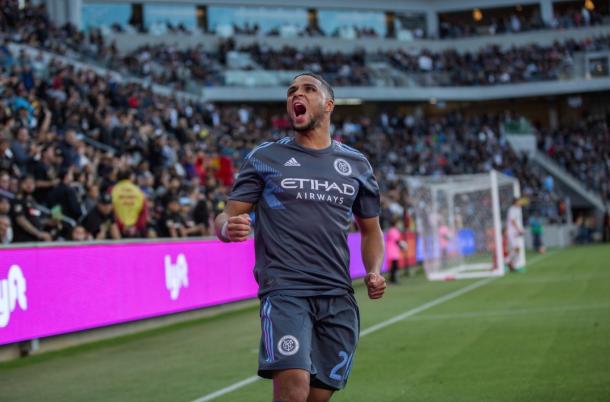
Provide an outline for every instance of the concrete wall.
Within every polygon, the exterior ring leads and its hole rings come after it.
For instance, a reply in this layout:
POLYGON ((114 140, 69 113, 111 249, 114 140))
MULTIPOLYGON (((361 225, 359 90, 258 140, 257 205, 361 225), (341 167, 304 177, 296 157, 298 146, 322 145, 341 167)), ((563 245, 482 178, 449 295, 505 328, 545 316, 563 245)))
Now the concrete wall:
MULTIPOLYGON (((573 239, 576 229, 576 225, 545 225, 543 232, 543 245, 547 248, 562 248, 573 244, 573 239)), ((533 238, 528 226, 526 229, 525 240, 527 249, 533 249, 533 238)))

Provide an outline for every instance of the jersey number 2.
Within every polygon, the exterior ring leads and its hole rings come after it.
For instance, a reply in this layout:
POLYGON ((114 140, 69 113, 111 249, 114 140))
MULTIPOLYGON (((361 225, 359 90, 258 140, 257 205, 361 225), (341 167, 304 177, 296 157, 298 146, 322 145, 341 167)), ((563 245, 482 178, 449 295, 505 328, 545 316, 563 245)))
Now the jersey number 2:
POLYGON ((339 381, 343 380, 343 378, 347 376, 349 369, 349 365, 351 362, 351 355, 349 355, 344 351, 340 351, 338 356, 342 359, 340 363, 333 367, 330 374, 330 378, 334 380, 339 381), (345 367, 344 375, 340 375, 336 372, 345 367))

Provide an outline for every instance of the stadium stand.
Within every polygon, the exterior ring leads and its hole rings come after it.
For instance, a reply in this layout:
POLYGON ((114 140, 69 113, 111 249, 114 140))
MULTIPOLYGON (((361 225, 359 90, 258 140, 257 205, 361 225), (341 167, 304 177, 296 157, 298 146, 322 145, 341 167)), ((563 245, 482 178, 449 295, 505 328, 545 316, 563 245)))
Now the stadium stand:
POLYGON ((412 77, 411 84, 423 86, 472 86, 568 79, 573 77, 576 60, 581 53, 609 50, 610 38, 605 35, 578 40, 570 39, 556 42, 547 46, 532 44, 520 46, 509 46, 492 43, 478 50, 460 52, 450 49, 443 51, 416 50, 405 47, 372 54, 361 50, 345 53, 316 48, 301 50, 291 47, 276 49, 255 43, 248 46, 237 46, 232 39, 218 39, 213 51, 200 46, 180 48, 172 44, 147 45, 121 55, 114 42, 108 43, 100 29, 91 29, 87 32, 79 31, 69 24, 58 27, 50 21, 43 6, 27 7, 20 11, 16 2, 6 2, 3 23, 12 40, 99 65, 127 74, 149 79, 153 82, 182 90, 187 89, 187 81, 195 81, 202 87, 228 85, 222 71, 228 69, 237 70, 302 71, 324 72, 334 86, 366 86, 375 85, 371 63, 381 61, 412 77), (239 65, 231 65, 228 53, 241 54, 247 61, 239 65), (24 23, 25 19, 34 23, 24 23))
MULTIPOLYGON (((222 208, 236 168, 248 150, 263 139, 278 139, 290 133, 287 121, 274 107, 219 105, 158 94, 145 85, 124 82, 56 60, 46 61, 42 55, 35 57, 11 49, 10 42, 24 44, 72 59, 102 65, 120 73, 140 77, 182 91, 194 80, 205 86, 223 86, 222 71, 232 50, 244 53, 255 63, 242 69, 285 70, 310 70, 324 74, 337 86, 372 85, 368 59, 381 59, 413 77, 419 85, 489 85, 560 79, 570 75, 570 62, 578 52, 608 50, 609 36, 559 42, 549 46, 485 47, 475 52, 411 52, 404 50, 371 54, 361 51, 342 53, 313 49, 305 52, 289 47, 277 51, 259 44, 238 48, 231 40, 219 39, 216 52, 200 47, 182 49, 169 45, 149 45, 123 55, 96 28, 83 33, 68 24, 58 27, 50 21, 43 5, 20 8, 17 1, 4 2, 0 23, 7 34, 0 50, 4 107, 1 111, 2 137, 0 141, 0 196, 13 201, 9 211, 0 210, 0 215, 15 215, 15 206, 22 197, 20 185, 31 174, 37 186, 32 195, 44 218, 39 229, 57 239, 71 239, 76 225, 86 229, 85 237, 105 238, 210 235, 210 221, 222 208), (138 231, 106 226, 101 236, 99 221, 108 222, 120 206, 113 204, 111 210, 106 196, 120 180, 136 183, 146 198, 138 231)), ((566 221, 561 195, 543 185, 548 176, 513 149, 502 132, 502 125, 517 117, 500 114, 450 112, 440 117, 424 117, 402 112, 375 113, 362 117, 340 117, 335 124, 334 138, 367 151, 379 174, 384 193, 384 222, 408 208, 408 191, 399 179, 400 175, 440 175, 483 172, 494 168, 518 178, 534 209, 552 222, 566 221)), ((583 127, 556 131, 540 128, 540 148, 608 199, 608 147, 591 147, 591 139, 579 135, 583 127), (573 155, 566 149, 576 144, 578 151, 573 155), (567 133, 578 135, 566 141, 567 133)), ((607 125, 599 120, 585 127, 598 133, 598 140, 607 145, 607 125)))
POLYGON ((557 4, 550 20, 545 22, 540 13, 535 7, 525 7, 521 5, 497 9, 477 9, 479 14, 475 16, 476 10, 472 13, 473 17, 466 12, 456 13, 447 13, 440 16, 440 38, 456 38, 483 35, 492 35, 551 29, 555 30, 595 26, 607 24, 609 15, 608 8, 602 5, 603 9, 588 9, 583 2, 576 4, 571 4, 561 5, 561 2, 557 4))
POLYGON ((556 130, 542 130, 538 135, 538 147, 576 177, 589 188, 599 193, 605 201, 610 201, 610 132, 608 128, 609 116, 591 116, 578 124, 560 128, 556 130))
MULTIPOLYGON (((137 232, 122 232, 121 237, 169 235, 168 221, 185 229, 176 233, 209 234, 209 218, 221 210, 228 188, 232 183, 234 167, 254 145, 270 136, 277 140, 288 133, 288 124, 281 116, 271 120, 270 124, 246 107, 224 107, 217 109, 211 105, 184 102, 156 95, 135 84, 121 85, 89 72, 81 72, 56 60, 47 65, 38 65, 35 72, 47 74, 40 78, 28 66, 35 63, 21 52, 2 80, 7 104, 3 116, 3 134, 13 133, 9 154, 5 152, 1 160, 2 169, 12 175, 13 181, 5 193, 9 198, 20 194, 16 179, 31 174, 37 181, 37 189, 33 195, 37 203, 50 210, 59 206, 62 213, 75 222, 84 221, 106 193, 120 180, 119 175, 126 169, 134 172, 133 181, 139 185, 149 201, 145 225, 137 232), (49 189, 63 182, 62 196, 49 189), (168 217, 167 209, 176 216, 168 217)), ((399 186, 396 174, 440 174, 473 173, 495 168, 521 178, 526 193, 537 194, 542 180, 527 173, 527 163, 517 163, 519 158, 499 133, 499 118, 483 116, 471 120, 458 114, 439 119, 416 119, 411 116, 381 116, 375 124, 366 118, 338 123, 335 138, 370 151, 371 158, 381 175, 384 188, 390 190, 399 186)), ((55 238, 70 239, 72 227, 49 220, 54 226, 48 228, 55 238)))

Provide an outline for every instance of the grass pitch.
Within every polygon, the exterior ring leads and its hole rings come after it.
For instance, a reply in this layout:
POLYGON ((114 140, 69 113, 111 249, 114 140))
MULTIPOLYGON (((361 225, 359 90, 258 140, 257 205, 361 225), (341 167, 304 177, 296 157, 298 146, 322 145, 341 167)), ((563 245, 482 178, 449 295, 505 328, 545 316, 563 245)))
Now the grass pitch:
MULTIPOLYGON (((369 333, 361 339, 347 389, 336 394, 332 401, 356 402, 421 401, 610 401, 610 246, 572 248, 530 258, 529 271, 490 280, 463 294, 432 306, 393 324, 369 333)), ((250 377, 256 373, 259 327, 258 308, 250 309, 51 353, 0 365, 0 401, 106 401, 189 402, 250 377)), ((363 330, 481 281, 429 282, 421 275, 414 278, 403 278, 401 284, 389 287, 386 296, 380 301, 367 301, 364 287, 355 289, 360 304, 363 330)), ((271 382, 262 379, 219 397, 218 401, 267 402, 271 400, 271 382)))

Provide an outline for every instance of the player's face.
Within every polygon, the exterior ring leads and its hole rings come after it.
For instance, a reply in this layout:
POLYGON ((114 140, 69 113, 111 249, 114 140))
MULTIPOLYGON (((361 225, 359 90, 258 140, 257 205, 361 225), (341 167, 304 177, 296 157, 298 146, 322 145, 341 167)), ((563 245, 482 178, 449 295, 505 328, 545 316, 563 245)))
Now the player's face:
POLYGON ((308 131, 316 127, 327 117, 326 114, 332 112, 333 103, 322 85, 316 78, 309 76, 298 76, 292 83, 288 89, 287 94, 287 110, 292 126, 295 131, 308 131))

